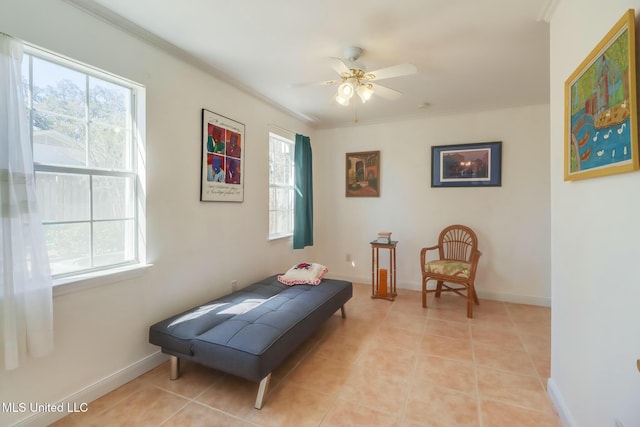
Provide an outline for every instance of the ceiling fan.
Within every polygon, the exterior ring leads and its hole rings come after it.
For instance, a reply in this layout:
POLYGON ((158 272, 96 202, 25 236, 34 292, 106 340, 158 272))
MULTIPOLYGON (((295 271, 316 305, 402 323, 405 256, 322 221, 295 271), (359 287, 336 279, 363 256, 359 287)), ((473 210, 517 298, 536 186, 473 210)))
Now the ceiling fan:
POLYGON ((363 103, 369 100, 374 93, 384 98, 392 100, 397 98, 402 95, 400 92, 382 85, 375 83, 380 80, 413 74, 417 72, 416 66, 408 63, 392 66, 368 72, 362 64, 356 62, 361 56, 363 49, 359 47, 347 47, 344 51, 344 56, 347 60, 345 61, 338 58, 332 58, 332 68, 339 74, 340 78, 321 82, 320 85, 339 85, 335 98, 340 105, 347 106, 354 93, 358 95, 363 103))

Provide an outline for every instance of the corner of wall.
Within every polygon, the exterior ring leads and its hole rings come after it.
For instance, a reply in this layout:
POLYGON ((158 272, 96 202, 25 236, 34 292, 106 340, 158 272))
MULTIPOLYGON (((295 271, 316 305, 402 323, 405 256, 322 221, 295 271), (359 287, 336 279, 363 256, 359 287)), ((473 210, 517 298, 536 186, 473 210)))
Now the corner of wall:
POLYGON ((553 378, 549 378, 547 382, 547 391, 550 398, 556 409, 564 427, 578 427, 575 419, 571 413, 565 402, 562 394, 553 378))

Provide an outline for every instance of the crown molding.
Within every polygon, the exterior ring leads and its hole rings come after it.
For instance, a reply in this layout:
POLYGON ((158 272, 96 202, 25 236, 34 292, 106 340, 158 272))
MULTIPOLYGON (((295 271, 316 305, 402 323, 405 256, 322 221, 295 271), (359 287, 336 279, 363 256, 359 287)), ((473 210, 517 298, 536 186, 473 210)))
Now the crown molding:
POLYGON ((557 7, 561 0, 547 0, 541 7, 538 14, 537 21, 544 21, 549 24, 557 7))
POLYGON ((279 110, 304 122, 313 128, 317 125, 317 119, 289 109, 256 91, 209 64, 162 38, 92 0, 62 0, 66 3, 92 16, 137 38, 142 40, 151 45, 158 48, 174 57, 183 61, 251 96, 279 110))

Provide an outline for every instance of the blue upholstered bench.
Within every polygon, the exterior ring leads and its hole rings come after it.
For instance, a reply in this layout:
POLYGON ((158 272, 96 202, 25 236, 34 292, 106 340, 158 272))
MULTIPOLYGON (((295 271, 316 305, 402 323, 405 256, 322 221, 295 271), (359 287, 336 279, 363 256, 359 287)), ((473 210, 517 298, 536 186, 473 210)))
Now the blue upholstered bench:
POLYGON ((305 341, 328 319, 340 308, 343 319, 345 316, 344 304, 352 297, 352 283, 340 280, 325 279, 318 285, 303 285, 287 286, 280 283, 275 275, 233 293, 198 306, 150 326, 149 333, 149 342, 161 347, 162 352, 170 355, 171 379, 179 378, 179 359, 186 359, 249 380, 260 383, 255 405, 258 410, 262 407, 271 374, 297 347, 305 341))

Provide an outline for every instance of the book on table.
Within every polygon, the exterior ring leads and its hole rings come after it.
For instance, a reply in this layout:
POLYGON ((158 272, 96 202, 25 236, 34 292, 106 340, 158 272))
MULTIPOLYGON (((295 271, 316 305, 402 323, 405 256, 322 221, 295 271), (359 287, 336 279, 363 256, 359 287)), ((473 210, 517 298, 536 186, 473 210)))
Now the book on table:
POLYGON ((376 242, 382 244, 390 244, 391 242, 391 232, 379 232, 377 238, 376 242))

